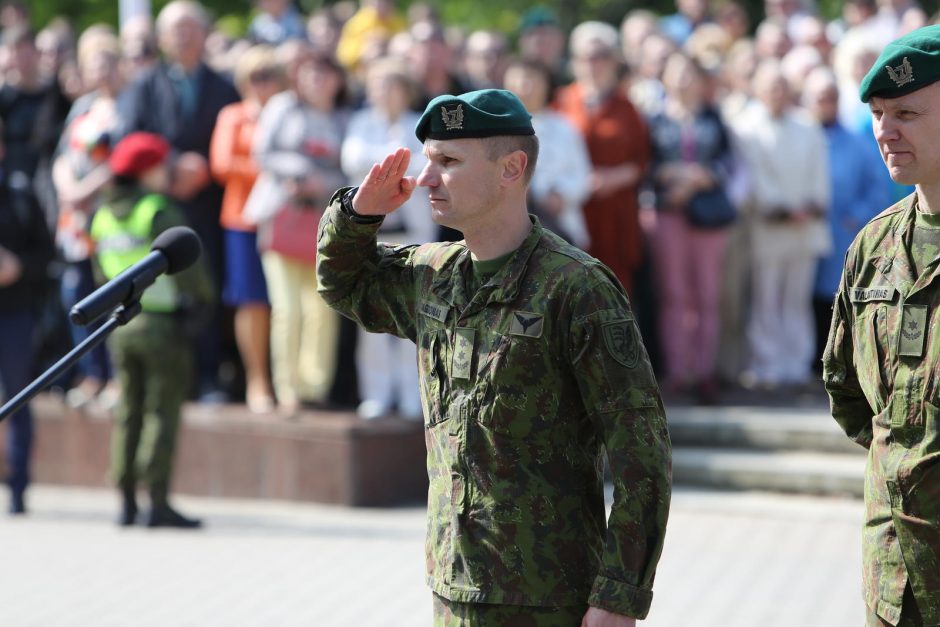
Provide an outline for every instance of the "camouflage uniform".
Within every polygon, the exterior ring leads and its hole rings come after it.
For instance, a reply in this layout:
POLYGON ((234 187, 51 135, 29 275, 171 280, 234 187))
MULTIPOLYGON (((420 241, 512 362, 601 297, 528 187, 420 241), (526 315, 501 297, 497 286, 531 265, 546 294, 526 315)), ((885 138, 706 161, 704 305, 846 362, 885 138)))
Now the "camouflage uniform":
POLYGON ((902 604, 903 610, 901 617, 897 622, 893 624, 880 617, 876 612, 869 610, 866 619, 866 627, 923 627, 924 623, 923 618, 918 610, 910 585, 905 588, 902 604))
POLYGON ((662 546, 670 498, 670 445, 661 398, 624 291, 606 267, 536 224, 506 265, 476 291, 467 290, 474 277, 470 254, 464 243, 393 247, 375 243, 379 222, 359 219, 342 206, 342 189, 334 197, 319 226, 318 266, 320 290, 327 302, 371 332, 388 332, 417 342, 430 483, 428 504, 427 581, 435 593, 452 602, 556 607, 592 605, 628 616, 645 617, 651 601, 653 577, 662 546), (601 447, 607 448, 614 485, 614 504, 605 524, 601 447))
POLYGON ((179 333, 177 322, 168 314, 142 313, 127 325, 115 330, 109 342, 116 375, 122 394, 115 412, 115 422, 112 433, 112 472, 115 482, 122 490, 134 491, 139 474, 147 486, 152 503, 162 504, 166 502, 171 478, 172 462, 180 418, 180 410, 190 388, 193 374, 193 356, 188 340, 179 333))
POLYGON ((824 359, 824 378, 834 417, 848 435, 869 450, 865 482, 866 524, 863 531, 865 599, 870 609, 891 624, 940 625, 940 372, 940 335, 934 333, 940 319, 940 267, 935 246, 911 246, 916 212, 916 195, 912 195, 879 215, 861 231, 847 253, 842 282, 835 301, 832 326, 824 359), (908 623, 910 601, 901 607, 907 585, 912 590, 924 622, 908 623), (915 265, 924 269, 915 277, 915 265))
MULTIPOLYGON (((190 339, 183 329, 214 299, 212 283, 204 263, 197 263, 188 269, 165 279, 173 283, 179 306, 170 311, 151 311, 143 300, 143 311, 126 325, 115 329, 108 343, 121 391, 121 398, 115 410, 115 422, 112 434, 112 472, 115 482, 124 492, 133 493, 139 474, 147 486, 152 503, 157 507, 166 505, 182 405, 192 385, 193 361, 190 339)), ((168 228, 186 223, 183 214, 168 202, 154 215, 149 241, 168 228)), ((142 196, 132 194, 112 201, 99 209, 101 213, 110 212, 120 220, 125 219, 136 207, 142 196)), ((97 242, 99 258, 113 247, 137 246, 143 244, 126 233, 114 233, 112 237, 97 242)))
POLYGON ((453 602, 434 593, 433 598, 433 614, 435 618, 435 627, 571 627, 580 626, 583 617, 587 610, 587 604, 565 607, 545 607, 514 605, 503 605, 453 602))

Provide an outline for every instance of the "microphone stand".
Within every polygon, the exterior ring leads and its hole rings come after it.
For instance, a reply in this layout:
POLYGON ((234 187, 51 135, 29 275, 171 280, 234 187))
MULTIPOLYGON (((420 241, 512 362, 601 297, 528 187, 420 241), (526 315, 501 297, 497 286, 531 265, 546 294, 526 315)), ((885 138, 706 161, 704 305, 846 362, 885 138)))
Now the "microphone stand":
POLYGON ((56 363, 0 408, 0 422, 19 409, 74 364, 86 353, 101 343, 115 328, 125 325, 142 310, 138 299, 125 303, 114 310, 107 321, 56 363))

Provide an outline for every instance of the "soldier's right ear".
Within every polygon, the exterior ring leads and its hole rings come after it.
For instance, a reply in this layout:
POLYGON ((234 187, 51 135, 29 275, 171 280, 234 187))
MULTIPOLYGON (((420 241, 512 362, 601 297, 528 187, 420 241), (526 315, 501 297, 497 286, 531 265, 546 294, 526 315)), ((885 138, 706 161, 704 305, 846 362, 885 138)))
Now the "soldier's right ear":
POLYGON ((500 160, 502 166, 501 177, 501 182, 507 186, 513 184, 524 178, 527 164, 528 164, 528 158, 526 154, 523 150, 519 149, 511 152, 503 156, 500 160))

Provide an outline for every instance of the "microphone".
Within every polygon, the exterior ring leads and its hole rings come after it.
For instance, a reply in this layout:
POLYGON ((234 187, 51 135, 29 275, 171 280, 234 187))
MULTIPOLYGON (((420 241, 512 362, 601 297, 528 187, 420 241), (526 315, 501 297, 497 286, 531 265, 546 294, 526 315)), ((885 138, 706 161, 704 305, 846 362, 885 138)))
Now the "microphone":
POLYGON ((152 285, 159 275, 164 274, 172 275, 188 268, 198 259, 202 251, 202 246, 199 238, 193 230, 187 227, 177 226, 165 230, 155 239, 147 256, 125 270, 75 305, 71 310, 69 315, 71 322, 82 327, 94 322, 120 305, 126 305, 137 301, 145 289, 152 285))

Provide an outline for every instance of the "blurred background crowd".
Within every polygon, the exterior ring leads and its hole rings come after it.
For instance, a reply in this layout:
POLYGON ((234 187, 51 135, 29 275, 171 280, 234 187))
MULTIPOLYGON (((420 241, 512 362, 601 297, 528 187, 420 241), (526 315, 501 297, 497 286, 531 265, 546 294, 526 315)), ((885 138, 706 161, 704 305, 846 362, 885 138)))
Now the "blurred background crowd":
MULTIPOLYGON (((564 29, 553 6, 534 6, 518 16, 514 30, 474 30, 443 21, 433 4, 365 0, 328 4, 307 14, 289 0, 257 0, 241 34, 224 28, 196 1, 174 0, 155 13, 123 14, 120 26, 101 22, 78 31, 63 17, 33 25, 29 4, 8 0, 0 9, 0 118, 3 124, 0 193, 0 377, 8 397, 90 332, 68 324, 67 310, 96 288, 95 250, 87 225, 112 183, 107 154, 120 138, 136 130, 160 134, 172 145, 172 172, 167 189, 201 238, 219 303, 193 345, 198 367, 189 397, 203 403, 244 402, 254 412, 292 418, 303 407, 350 407, 366 418, 421 415, 413 344, 365 333, 327 308, 316 293, 315 228, 334 189, 360 181, 373 163, 398 146, 411 148, 413 175, 424 165, 413 129, 419 113, 434 96, 496 86, 516 92, 533 116, 542 151, 531 187, 530 209, 544 225, 607 263, 627 289, 666 396, 717 404, 729 386, 789 390, 813 385, 845 250, 862 224, 908 193, 889 180, 856 87, 887 41, 933 20, 914 0, 846 0, 837 16, 823 17, 811 0, 765 0, 760 21, 737 1, 678 0, 671 14, 635 8, 611 22, 589 20, 564 29)), ((59 386, 72 407, 113 407, 117 393, 107 349, 90 352, 59 386)), ((462 237, 432 224, 426 190, 385 221, 380 238, 401 245, 462 237)))

